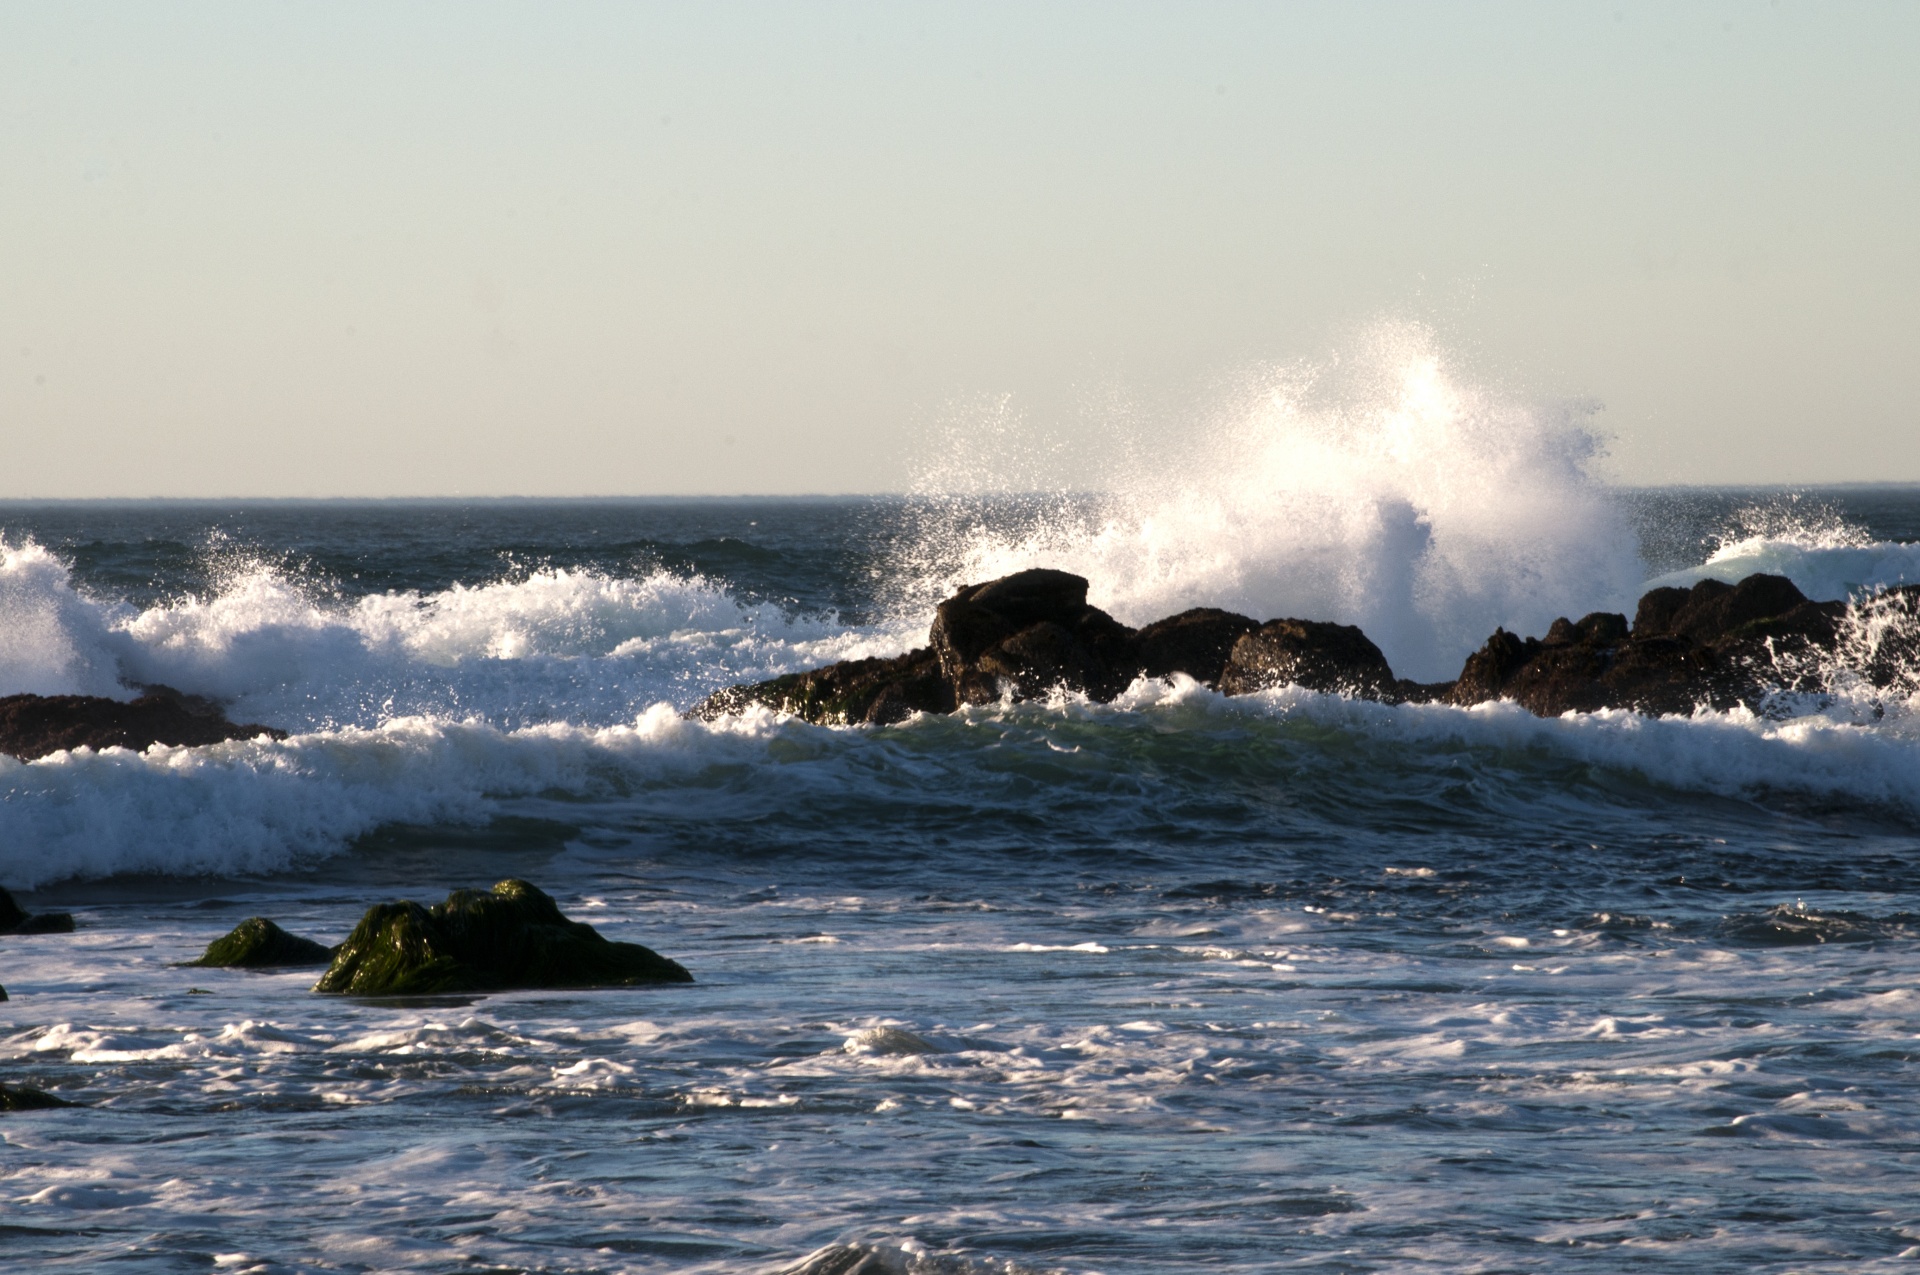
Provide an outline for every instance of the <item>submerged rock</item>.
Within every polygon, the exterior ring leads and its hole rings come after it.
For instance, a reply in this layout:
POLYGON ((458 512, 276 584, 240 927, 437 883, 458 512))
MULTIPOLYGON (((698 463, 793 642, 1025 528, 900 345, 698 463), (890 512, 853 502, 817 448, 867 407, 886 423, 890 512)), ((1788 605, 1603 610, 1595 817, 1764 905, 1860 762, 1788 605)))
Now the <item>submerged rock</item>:
POLYGON ((210 943, 201 958, 183 964, 188 966, 251 969, 307 966, 329 964, 335 949, 314 941, 288 933, 271 920, 255 916, 242 922, 228 934, 210 943))
POLYGON ((286 733, 268 726, 233 724, 215 702, 155 685, 130 702, 95 696, 19 694, 0 698, 0 751, 26 761, 70 749, 122 747, 142 751, 155 744, 191 746, 262 736, 284 738, 286 733))
POLYGON ((850 1054, 867 1054, 879 1056, 906 1056, 932 1054, 945 1052, 941 1047, 916 1034, 900 1028, 880 1026, 863 1030, 847 1038, 843 1045, 843 1052, 850 1054))
POLYGON ((30 914, 21 909, 9 892, 0 887, 0 934, 28 935, 72 932, 76 927, 70 913, 58 912, 30 914))
POLYGON ((458 890, 430 909, 408 900, 372 906, 349 937, 335 951, 332 964, 312 990, 325 994, 396 995, 494 991, 525 988, 583 988, 692 982, 692 976, 679 964, 641 945, 607 940, 587 924, 566 919, 552 899, 527 882, 511 879, 497 883, 490 893, 458 890))
POLYGON ((0 1112, 16 1112, 69 1107, 77 1105, 33 1087, 0 1083, 0 1112))

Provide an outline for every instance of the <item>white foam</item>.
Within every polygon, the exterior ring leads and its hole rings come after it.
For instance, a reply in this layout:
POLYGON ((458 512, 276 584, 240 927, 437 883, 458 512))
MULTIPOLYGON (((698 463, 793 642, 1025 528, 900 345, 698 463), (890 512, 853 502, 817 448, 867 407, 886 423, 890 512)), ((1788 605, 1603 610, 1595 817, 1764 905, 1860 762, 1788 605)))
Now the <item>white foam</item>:
POLYGON ((1057 566, 1089 577, 1092 601, 1136 625, 1200 604, 1230 608, 1264 619, 1283 615, 1360 624, 1404 677, 1449 678, 1495 627, 1540 633, 1559 615, 1628 607, 1643 573, 1624 513, 1587 470, 1597 448, 1577 413, 1536 409, 1460 380, 1435 350, 1433 335, 1422 327, 1381 327, 1357 354, 1319 366, 1284 368, 1265 376, 1218 414, 1154 439, 1114 438, 1099 499, 1055 498, 1016 529, 970 521, 967 506, 938 500, 947 493, 1034 484, 1029 455, 1003 422, 981 434, 993 444, 986 454, 962 449, 928 473, 920 487, 935 502, 912 566, 928 578, 914 605, 961 580, 978 581, 1030 566, 1057 566))
POLYGON ((1688 587, 1706 578, 1733 584, 1757 572, 1787 577, 1808 597, 1817 600, 1842 600, 1899 584, 1920 583, 1920 544, 1895 542, 1833 543, 1828 537, 1789 534, 1746 537, 1721 546, 1702 564, 1656 577, 1647 587, 1688 587))
MULTIPOLYGON (((1543 720, 1512 704, 1391 706, 1288 688, 1228 699, 1184 679, 1177 685, 1143 681, 1110 707, 1073 701, 964 710, 956 719, 928 718, 886 729, 830 729, 776 717, 763 709, 713 724, 686 721, 662 702, 625 725, 598 728, 552 724, 505 731, 484 723, 401 718, 383 724, 207 747, 61 754, 28 764, 0 757, 0 879, 15 888, 118 873, 263 873, 330 855, 383 824, 478 823, 535 796, 551 794, 647 809, 660 802, 682 817, 706 804, 737 817, 743 800, 838 820, 869 807, 885 810, 903 789, 970 783, 969 755, 992 746, 1008 765, 1050 765, 1051 724, 1066 716, 1123 732, 1218 729, 1230 719, 1301 719, 1424 753, 1527 751, 1636 775, 1665 788, 1742 797, 1787 791, 1920 813, 1920 715, 1895 701, 1869 726, 1845 700, 1799 718, 1778 721, 1743 709, 1660 719, 1612 711, 1543 720), (751 798, 738 787, 741 773, 753 776, 751 798)), ((1103 946, 1022 944, 1013 950, 1098 955, 1103 946)), ((1108 750, 1081 734, 1081 757, 1100 767, 1108 750)), ((1116 740, 1112 765, 1126 765, 1137 745, 1116 740)))
POLYGON ((553 720, 604 725, 624 720, 658 700, 687 704, 719 686, 902 648, 918 634, 886 628, 849 628, 828 617, 789 616, 773 606, 740 604, 715 580, 662 573, 623 579, 589 571, 546 570, 520 579, 426 593, 386 593, 348 601, 316 594, 271 568, 255 566, 227 573, 217 593, 140 609, 87 598, 74 589, 66 567, 38 544, 0 545, 0 695, 24 692, 131 696, 133 684, 160 683, 227 702, 234 717, 294 729, 375 725, 395 717, 480 718, 508 726, 553 720))
POLYGON ((1487 703, 1464 709, 1434 704, 1386 705, 1287 687, 1248 696, 1223 697, 1189 681, 1179 686, 1142 681, 1115 705, 1136 710, 1159 705, 1191 712, 1294 716, 1426 748, 1442 745, 1537 751, 1641 776, 1668 789, 1744 797, 1775 791, 1850 799, 1920 814, 1920 711, 1906 702, 1880 703, 1878 716, 1861 714, 1856 704, 1841 700, 1801 716, 1778 720, 1741 708, 1724 711, 1701 708, 1689 716, 1650 717, 1621 709, 1541 718, 1510 702, 1487 703))
POLYGON ((764 715, 710 729, 683 721, 662 703, 627 725, 605 728, 550 725, 505 732, 480 722, 450 723, 410 718, 277 740, 236 741, 209 747, 65 752, 27 764, 0 756, 0 880, 17 889, 55 880, 136 872, 185 874, 270 872, 340 851, 354 838, 387 823, 482 822, 513 797, 552 790, 590 796, 606 789, 609 771, 668 783, 702 765, 765 759, 765 735, 813 728, 777 725, 764 715))
POLYGON ((30 542, 15 546, 0 537, 0 693, 126 695, 119 683, 115 662, 105 648, 108 628, 123 608, 101 607, 81 597, 72 587, 66 566, 41 546, 30 542))

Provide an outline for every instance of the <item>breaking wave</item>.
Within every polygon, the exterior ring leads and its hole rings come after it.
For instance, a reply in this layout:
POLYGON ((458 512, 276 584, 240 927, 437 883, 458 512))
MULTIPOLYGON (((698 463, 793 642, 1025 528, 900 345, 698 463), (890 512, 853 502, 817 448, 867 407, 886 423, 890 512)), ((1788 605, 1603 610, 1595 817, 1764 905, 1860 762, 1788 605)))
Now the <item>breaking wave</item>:
POLYGON ((1378 328, 1358 351, 1318 364, 1273 369, 1236 393, 1214 414, 1159 436, 1102 439, 1107 462, 1092 497, 1061 490, 1033 498, 1018 520, 954 493, 991 487, 1028 488, 1045 483, 1045 452, 998 418, 955 429, 944 459, 923 476, 924 520, 907 575, 927 582, 924 594, 1042 564, 1078 572, 1093 581, 1091 600, 1133 625, 1202 604, 1269 618, 1291 616, 1358 624, 1377 642, 1398 674, 1422 680, 1447 679, 1496 626, 1538 634, 1559 615, 1629 607, 1644 574, 1635 537, 1621 506, 1590 471, 1600 447, 1581 407, 1543 410, 1463 382, 1436 350, 1432 333, 1414 325, 1378 328))

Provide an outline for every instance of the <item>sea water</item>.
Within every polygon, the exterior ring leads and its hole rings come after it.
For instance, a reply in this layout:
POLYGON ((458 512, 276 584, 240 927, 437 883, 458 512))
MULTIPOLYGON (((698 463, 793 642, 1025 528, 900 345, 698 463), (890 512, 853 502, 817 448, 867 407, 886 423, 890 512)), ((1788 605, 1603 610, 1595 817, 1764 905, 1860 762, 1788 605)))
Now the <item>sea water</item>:
POLYGON ((1239 460, 1016 499, 932 488, 901 499, 550 502, 14 504, 0 508, 0 692, 121 694, 154 681, 223 700, 233 718, 286 728, 287 739, 0 760, 0 879, 34 909, 72 909, 73 935, 0 938, 0 1074, 79 1105, 0 1117, 0 1267, 97 1271, 1688 1271, 1904 1269, 1920 1251, 1920 729, 1908 682, 1876 688, 1836 666, 1824 693, 1658 720, 1617 711, 1543 721, 1513 706, 1381 705, 1290 688, 1226 699, 1184 679, 1137 684, 1108 706, 1064 696, 875 728, 827 729, 757 711, 707 724, 681 713, 720 686, 923 643, 929 602, 959 582, 1043 562, 1086 573, 1094 601, 1134 624, 1196 603, 1365 624, 1404 675, 1444 678, 1497 625, 1536 635, 1557 615, 1626 608, 1644 585, 1775 570, 1832 599, 1920 578, 1920 489, 1617 492, 1589 480, 1575 433, 1409 379, 1395 412, 1316 416, 1281 396, 1239 460), (372 902, 489 884, 523 876, 609 937, 646 943, 690 968, 692 986, 381 1000, 313 996, 315 974, 178 968, 247 915, 334 943, 372 902))

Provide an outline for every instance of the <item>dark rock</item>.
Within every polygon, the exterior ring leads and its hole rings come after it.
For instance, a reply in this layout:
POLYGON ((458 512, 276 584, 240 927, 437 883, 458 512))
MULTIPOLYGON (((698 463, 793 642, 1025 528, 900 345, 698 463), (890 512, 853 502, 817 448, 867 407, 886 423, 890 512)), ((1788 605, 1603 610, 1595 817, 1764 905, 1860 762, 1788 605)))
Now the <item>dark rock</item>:
POLYGON ((75 924, 71 914, 62 912, 30 914, 20 908, 9 892, 0 887, 0 934, 29 935, 74 932, 75 924))
POLYGON ((237 725, 226 718, 217 703, 155 685, 130 702, 92 696, 43 696, 28 694, 0 697, 0 751, 27 761, 66 749, 122 747, 141 751, 154 744, 192 746, 262 736, 285 738, 285 732, 261 725, 237 725))
POLYGON ((1630 641, 1608 641, 1604 630, 1584 640, 1544 642, 1518 638, 1500 629, 1481 650, 1470 656, 1447 701, 1465 705, 1507 698, 1542 716, 1556 716, 1567 711, 1593 711, 1604 708, 1629 708, 1648 713, 1686 713, 1702 702, 1725 706, 1734 700, 1726 686, 1725 665, 1712 651, 1669 636, 1630 641))
POLYGON ((1701 580, 1689 590, 1665 588, 1655 590, 1641 598, 1633 631, 1634 636, 1672 635, 1705 645, 1752 630, 1753 626, 1785 616, 1810 603, 1791 581, 1781 576, 1754 574, 1733 585, 1712 579, 1701 580))
POLYGON ((1652 713, 1687 713, 1697 706, 1761 705, 1777 690, 1823 690, 1834 650, 1843 643, 1862 648, 1848 655, 1879 687, 1912 681, 1920 652, 1920 585, 1888 591, 1879 602, 1887 624, 1849 624, 1847 603, 1810 601, 1783 576, 1753 575, 1733 585, 1707 579, 1689 589, 1655 588, 1640 599, 1633 622, 1611 611, 1555 621, 1543 640, 1497 630, 1451 683, 1422 684, 1395 678, 1379 649, 1356 627, 1305 620, 1256 621, 1221 610, 1200 607, 1133 631, 1087 603, 1088 581, 1063 571, 1033 570, 962 589, 937 607, 928 647, 891 660, 854 661, 716 693, 689 715, 711 718, 757 702, 822 723, 877 723, 969 705, 1039 697, 1063 688, 1105 702, 1140 676, 1188 675, 1232 695, 1288 684, 1391 702, 1445 702, 1463 706, 1509 698, 1542 715, 1616 707, 1652 713))
POLYGON ((1219 689, 1227 695, 1245 694, 1293 683, 1311 690, 1352 694, 1375 699, 1396 699, 1397 682, 1381 651, 1358 627, 1315 621, 1279 618, 1238 639, 1219 678, 1219 689))
POLYGON ((76 1105, 38 1089, 27 1086, 0 1083, 0 1112, 17 1112, 68 1107, 76 1105))
POLYGON ((0 985, 0 1003, 4 1003, 10 999, 4 987, 0 985))
POLYGON ((321 965, 331 962, 334 949, 308 939, 290 934, 269 919, 255 916, 242 922, 228 934, 210 943, 201 958, 183 964, 188 966, 230 968, 267 968, 321 965))
POLYGON ((964 704, 994 703, 1004 695, 1032 699, 1062 689, 1105 701, 1123 691, 1140 672, 1137 634, 1085 600, 1089 582, 1062 571, 1032 570, 962 589, 937 608, 927 647, 890 659, 857 660, 716 692, 687 714, 709 720, 759 703, 822 724, 882 724, 902 720, 916 712, 949 713, 964 704))
POLYGON ((732 687, 712 695, 693 710, 692 715, 707 720, 739 712, 754 703, 822 724, 883 724, 904 720, 915 712, 948 713, 956 707, 951 688, 942 675, 939 664, 930 648, 922 648, 894 658, 847 661, 816 670, 780 677, 756 685, 732 687))
POLYGON ((1639 600, 1631 632, 1635 637, 1668 634, 1673 619, 1690 600, 1690 590, 1673 587, 1660 587, 1647 592, 1639 600))
POLYGON ((1537 654, 1543 644, 1534 639, 1523 639, 1499 627, 1482 647, 1470 655, 1447 698, 1451 703, 1469 705, 1499 698, 1508 681, 1537 654))
POLYGON ((1237 640, 1261 628, 1257 620, 1215 608, 1195 608, 1144 626, 1137 634, 1140 671, 1149 677, 1164 678, 1181 672, 1210 687, 1216 688, 1237 640))
POLYGON ((1784 577, 1754 575, 1734 586, 1708 579, 1687 590, 1660 587, 1641 597, 1631 628, 1620 614, 1594 613, 1576 623, 1563 618, 1554 622, 1544 641, 1498 631, 1470 657, 1447 700, 1463 705, 1508 698, 1542 716, 1615 707, 1656 714, 1687 713, 1701 705, 1723 708, 1761 701, 1771 690, 1800 687, 1816 675, 1805 658, 1811 652, 1832 650, 1845 603, 1811 603, 1784 577))
POLYGON ((1010 693, 1016 698, 1034 698, 1058 689, 1084 693, 1097 700, 1109 700, 1130 684, 1138 672, 1137 634, 1085 601, 1089 583, 1081 577, 1054 570, 1034 569, 964 589, 937 606, 929 641, 958 704, 989 704, 1010 693))
POLYGON ((431 910, 409 900, 372 906, 346 941, 336 951, 331 966, 314 987, 315 992, 362 995, 400 995, 495 991, 522 988, 579 988, 692 982, 685 968, 641 945, 606 940, 589 925, 565 919, 552 899, 525 881, 507 880, 495 885, 491 893, 459 890, 431 910))
POLYGON ((1576 623, 1563 618, 1555 620, 1545 639, 1546 644, 1578 644, 1611 646, 1627 639, 1630 631, 1625 615, 1595 612, 1584 617, 1576 623))

